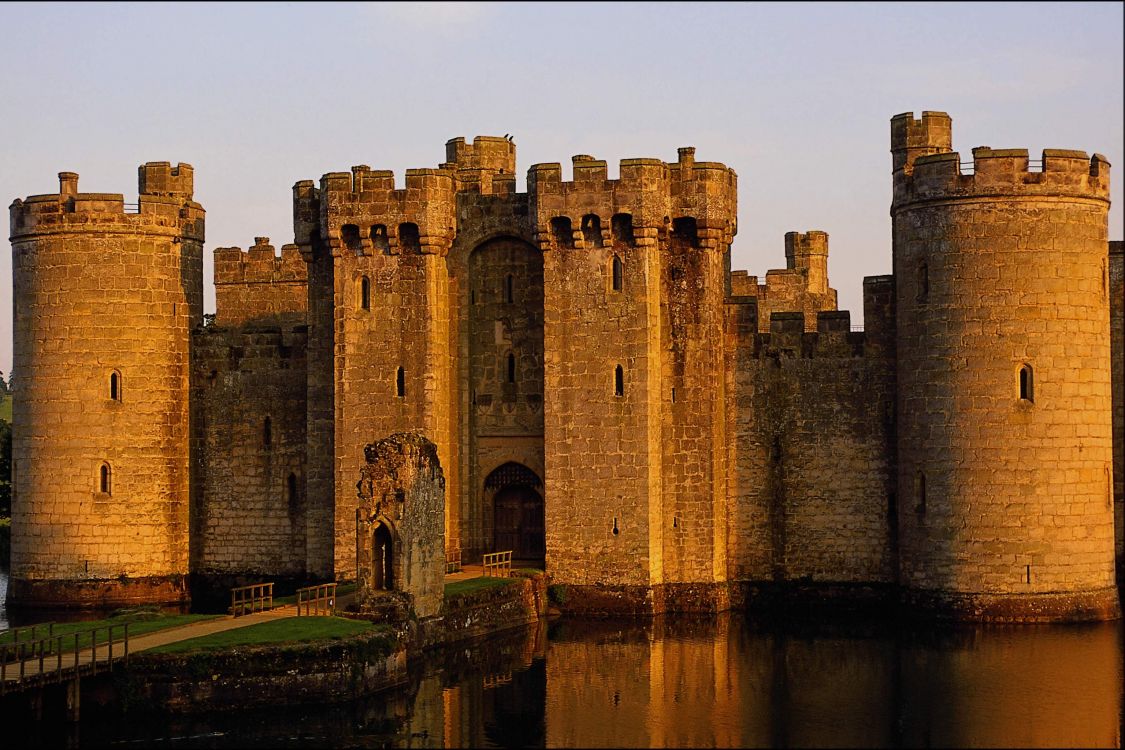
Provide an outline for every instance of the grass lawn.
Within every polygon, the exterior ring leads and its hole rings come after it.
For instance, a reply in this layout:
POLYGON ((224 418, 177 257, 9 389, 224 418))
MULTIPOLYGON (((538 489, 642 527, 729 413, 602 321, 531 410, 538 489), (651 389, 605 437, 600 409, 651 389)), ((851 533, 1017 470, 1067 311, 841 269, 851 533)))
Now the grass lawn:
MULTIPOLYGON (((129 623, 129 635, 131 639, 144 634, 215 618, 219 615, 201 615, 197 614, 175 615, 160 615, 154 616, 150 613, 123 615, 111 618, 95 620, 60 623, 54 625, 52 637, 63 636, 80 633, 79 647, 90 647, 92 629, 101 628, 96 634, 99 645, 105 643, 108 637, 107 626, 129 623)), ((13 633, 9 631, 0 636, 0 644, 13 643, 13 633)), ((73 648, 74 642, 73 637, 63 637, 63 651, 73 648)), ((115 628, 113 634, 116 639, 122 638, 124 634, 123 628, 115 628)), ((41 638, 46 636, 45 628, 38 628, 42 635, 37 632, 36 637, 41 638)), ((54 653, 52 644, 46 653, 54 653)), ((27 636, 21 634, 21 641, 26 641, 27 636)))
POLYGON ((509 585, 513 580, 509 578, 491 577, 479 577, 461 580, 445 584, 444 594, 445 598, 449 598, 487 589, 509 585))
POLYGON ((149 653, 179 653, 191 651, 211 651, 235 646, 261 644, 295 642, 304 643, 323 640, 334 640, 379 629, 390 631, 386 626, 378 625, 369 622, 335 617, 294 617, 271 621, 187 640, 151 649, 149 653))

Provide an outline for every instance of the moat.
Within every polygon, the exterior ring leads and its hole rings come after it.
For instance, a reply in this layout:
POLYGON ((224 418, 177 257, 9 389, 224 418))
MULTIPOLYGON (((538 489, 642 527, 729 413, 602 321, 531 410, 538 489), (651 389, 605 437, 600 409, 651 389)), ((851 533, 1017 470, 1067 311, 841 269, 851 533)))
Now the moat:
POLYGON ((171 747, 423 747, 608 746, 631 747, 862 746, 866 747, 1057 746, 1121 747, 1123 733, 1125 630, 1121 622, 1071 626, 905 626, 866 620, 827 625, 768 625, 730 614, 713 617, 664 616, 651 619, 557 620, 445 650, 414 665, 409 688, 383 692, 349 704, 224 713, 159 721, 113 720, 89 712, 75 729, 44 721, 27 742, 55 746, 65 739, 82 747, 166 746, 171 747))

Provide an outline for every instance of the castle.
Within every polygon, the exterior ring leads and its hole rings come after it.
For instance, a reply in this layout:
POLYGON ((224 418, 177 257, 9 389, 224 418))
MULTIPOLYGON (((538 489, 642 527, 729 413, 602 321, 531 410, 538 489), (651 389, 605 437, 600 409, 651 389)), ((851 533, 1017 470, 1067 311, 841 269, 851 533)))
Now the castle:
POLYGON ((759 278, 729 268, 736 226, 736 173, 681 147, 677 162, 628 158, 611 181, 604 160, 575 155, 571 182, 556 163, 531 166, 525 192, 516 192, 515 146, 508 138, 453 139, 439 168, 408 170, 399 189, 392 173, 361 166, 293 186, 294 244, 215 249, 215 318, 202 315, 204 208, 194 201, 192 167, 155 161, 139 168, 139 203, 78 190, 76 173, 60 173, 60 193, 17 200, 11 206, 15 312, 13 532, 10 601, 29 606, 184 602, 192 588, 249 581, 357 579, 358 495, 365 447, 395 432, 420 432, 436 446, 445 483, 445 545, 467 561, 503 548, 544 565, 574 611, 711 611, 742 606, 764 594, 817 591, 847 596, 889 595, 945 617, 1006 620, 1102 620, 1120 615, 1115 573, 1124 556, 1123 245, 1108 242, 1109 163, 1083 152, 973 149, 971 161, 953 151, 950 116, 926 111, 891 119, 893 275, 865 278, 862 331, 837 304, 827 276, 828 235, 815 231, 785 235, 786 268, 759 278))

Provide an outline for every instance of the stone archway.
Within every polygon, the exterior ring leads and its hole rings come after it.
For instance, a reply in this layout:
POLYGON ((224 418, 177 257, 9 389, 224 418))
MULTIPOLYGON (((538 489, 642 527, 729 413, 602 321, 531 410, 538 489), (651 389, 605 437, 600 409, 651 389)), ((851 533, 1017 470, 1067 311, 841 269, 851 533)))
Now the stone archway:
POLYGON ((542 486, 541 480, 533 471, 520 464, 509 462, 491 472, 485 482, 485 490, 496 490, 493 499, 493 551, 512 550, 514 559, 542 561, 545 557, 545 517, 544 500, 539 490, 542 486))

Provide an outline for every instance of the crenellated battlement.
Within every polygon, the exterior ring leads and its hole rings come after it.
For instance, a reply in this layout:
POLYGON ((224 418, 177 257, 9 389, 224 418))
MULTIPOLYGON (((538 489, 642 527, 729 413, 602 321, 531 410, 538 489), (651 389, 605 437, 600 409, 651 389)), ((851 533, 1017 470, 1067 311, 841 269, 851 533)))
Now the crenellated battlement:
POLYGON ((478 135, 468 144, 464 137, 456 137, 446 142, 446 162, 440 166, 455 172, 466 171, 483 171, 504 175, 514 175, 516 171, 516 147, 509 137, 486 136, 478 135))
POLYGON ((981 196, 1062 196, 1108 201, 1110 164, 1100 153, 1089 157, 1085 151, 1044 149, 1039 162, 1032 162, 1026 149, 997 149, 979 147, 972 150, 972 162, 962 162, 958 151, 920 156, 914 162, 912 172, 896 171, 894 182, 894 206, 900 206, 922 201, 981 196))
POLYGON ((893 157, 893 169, 896 173, 900 170, 910 172, 916 159, 922 156, 950 152, 952 148, 952 119, 947 113, 938 111, 923 111, 921 119, 914 119, 912 111, 894 116, 891 121, 891 150, 893 157))
POLYGON ((332 172, 322 176, 319 190, 314 193, 309 183, 299 183, 295 188, 295 209, 301 209, 303 201, 311 207, 314 199, 318 207, 320 232, 335 256, 349 251, 359 255, 379 253, 395 255, 405 253, 442 254, 447 252, 455 233, 455 187, 453 174, 447 169, 411 169, 406 171, 405 188, 396 190, 393 172, 357 165, 350 172, 332 172))
POLYGON ((850 311, 845 310, 817 311, 815 330, 806 330, 806 315, 802 312, 780 312, 772 314, 768 332, 754 333, 751 343, 753 357, 760 360, 786 358, 803 358, 843 359, 870 356, 882 356, 882 348, 872 345, 865 331, 852 331, 850 311))
POLYGON ((46 233, 99 232, 149 234, 203 241, 205 210, 192 199, 192 168, 184 163, 172 168, 168 162, 150 162, 139 167, 139 194, 137 203, 126 203, 122 193, 82 193, 78 191, 79 174, 72 172, 59 172, 59 193, 35 195, 15 200, 10 207, 11 240, 46 233))
POLYGON ((238 247, 217 247, 214 252, 214 281, 215 285, 230 284, 292 282, 307 283, 307 266, 301 256, 297 245, 290 244, 282 247, 280 256, 275 253, 275 248, 271 245, 268 237, 256 237, 254 245, 245 252, 238 247))
POLYGON ((583 249, 592 244, 597 245, 599 232, 604 243, 612 242, 614 227, 620 225, 620 217, 626 217, 631 225, 629 241, 639 246, 654 245, 661 232, 673 232, 676 219, 691 219, 691 246, 727 250, 736 231, 737 177, 733 170, 718 162, 695 162, 693 147, 679 148, 679 161, 671 164, 655 159, 625 159, 619 163, 619 179, 609 180, 607 163, 587 155, 573 156, 573 180, 563 181, 560 163, 533 164, 528 173, 528 191, 536 226, 535 231, 541 249, 583 249))

